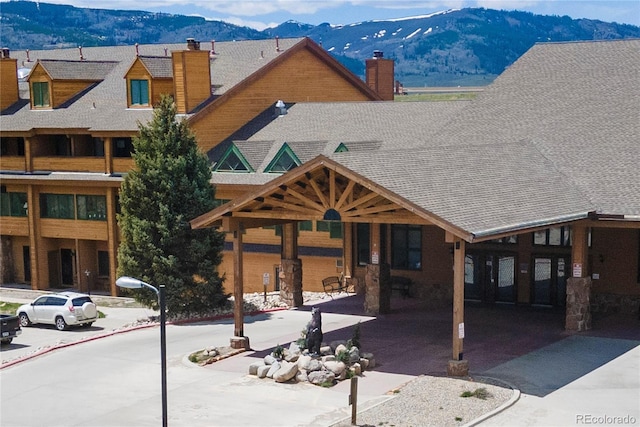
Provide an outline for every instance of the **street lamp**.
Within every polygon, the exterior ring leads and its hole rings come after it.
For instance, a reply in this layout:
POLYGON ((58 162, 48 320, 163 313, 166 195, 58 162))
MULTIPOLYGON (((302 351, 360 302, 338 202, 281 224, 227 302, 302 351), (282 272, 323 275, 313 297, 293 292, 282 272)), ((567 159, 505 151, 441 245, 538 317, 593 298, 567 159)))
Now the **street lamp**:
POLYGON ((162 394, 162 426, 167 427, 167 389, 166 366, 166 308, 165 285, 160 285, 159 289, 138 279, 126 276, 122 276, 116 280, 116 285, 123 288, 138 289, 145 287, 153 290, 158 295, 160 308, 160 324, 161 346, 161 372, 162 394))

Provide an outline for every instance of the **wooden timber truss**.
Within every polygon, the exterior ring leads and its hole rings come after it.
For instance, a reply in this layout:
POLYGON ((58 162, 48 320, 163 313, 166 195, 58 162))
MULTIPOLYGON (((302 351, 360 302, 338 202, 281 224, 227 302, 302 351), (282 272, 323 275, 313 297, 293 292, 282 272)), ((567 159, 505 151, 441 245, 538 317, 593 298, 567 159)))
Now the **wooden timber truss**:
POLYGON ((318 157, 262 186, 256 191, 236 199, 191 221, 193 228, 220 226, 229 231, 228 224, 239 221, 247 228, 297 221, 317 220, 368 223, 437 225, 455 233, 460 231, 436 217, 384 188, 323 156, 318 157))

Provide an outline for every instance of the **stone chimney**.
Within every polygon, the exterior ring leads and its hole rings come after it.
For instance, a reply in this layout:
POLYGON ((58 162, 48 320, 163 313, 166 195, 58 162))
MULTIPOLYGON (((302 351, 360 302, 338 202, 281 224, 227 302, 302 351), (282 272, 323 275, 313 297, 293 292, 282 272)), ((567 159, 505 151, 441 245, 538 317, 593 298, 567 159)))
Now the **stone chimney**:
POLYGON ((200 42, 190 38, 187 41, 187 50, 172 52, 172 57, 174 84, 174 90, 177 112, 183 114, 191 112, 196 107, 211 96, 210 52, 207 50, 200 50, 200 42))
POLYGON ((366 84, 380 95, 383 100, 394 100, 394 86, 395 82, 394 73, 394 61, 392 60, 383 58, 383 52, 376 50, 372 58, 366 60, 366 84))
POLYGON ((17 59, 10 57, 10 48, 2 48, 2 52, 0 60, 0 110, 3 110, 18 101, 19 97, 17 64, 17 59))

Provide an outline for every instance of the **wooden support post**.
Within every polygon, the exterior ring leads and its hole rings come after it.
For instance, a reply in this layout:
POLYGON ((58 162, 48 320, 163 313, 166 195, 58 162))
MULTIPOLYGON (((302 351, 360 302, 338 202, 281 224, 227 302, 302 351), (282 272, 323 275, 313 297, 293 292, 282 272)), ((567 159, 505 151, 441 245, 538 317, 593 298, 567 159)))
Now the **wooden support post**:
POLYGON ((353 233, 354 223, 343 223, 343 255, 342 259, 343 265, 343 273, 346 278, 351 278, 353 269, 353 233))
POLYGON ((468 376, 468 362, 463 359, 464 320, 464 272, 465 250, 465 241, 461 239, 456 239, 454 243, 454 263, 453 286, 453 319, 452 340, 453 344, 452 359, 449 363, 447 373, 452 376, 468 376))
POLYGON ((590 306, 592 281, 588 267, 588 228, 582 225, 577 224, 572 227, 572 271, 571 278, 567 279, 566 290, 565 329, 572 332, 579 332, 591 329, 591 310, 590 306))
POLYGON ((37 196, 36 191, 33 185, 28 185, 27 194, 27 212, 29 228, 30 232, 29 237, 30 252, 31 282, 31 290, 37 290, 41 289, 40 278, 40 265, 38 264, 39 236, 38 221, 36 221, 36 213, 37 215, 36 204, 37 196))
POLYGON ((352 407, 351 420, 352 426, 357 424, 356 417, 357 419, 357 396, 358 382, 358 378, 359 377, 355 376, 351 378, 350 389, 350 402, 349 402, 352 407))
POLYGON ((116 212, 116 196, 117 190, 111 187, 107 189, 106 199, 108 240, 107 238, 109 261, 110 291, 111 296, 118 296, 118 287, 116 286, 117 270, 117 252, 119 243, 118 238, 119 234, 118 230, 116 212))
POLYGON ((234 273, 234 333, 235 337, 244 337, 243 324, 243 319, 244 315, 243 308, 243 259, 242 236, 242 231, 241 224, 237 221, 233 234, 234 273))

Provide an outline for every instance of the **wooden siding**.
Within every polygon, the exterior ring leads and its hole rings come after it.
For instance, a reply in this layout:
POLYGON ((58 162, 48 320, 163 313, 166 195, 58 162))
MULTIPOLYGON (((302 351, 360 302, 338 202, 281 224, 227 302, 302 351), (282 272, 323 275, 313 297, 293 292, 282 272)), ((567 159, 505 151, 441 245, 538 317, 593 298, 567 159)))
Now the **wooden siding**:
POLYGON ((188 113, 205 100, 211 96, 211 81, 209 52, 205 50, 189 50, 172 52, 173 69, 175 90, 175 100, 178 113, 188 113))
POLYGON ((12 239, 12 252, 14 268, 14 278, 15 282, 20 283, 25 283, 26 281, 24 260, 23 253, 23 247, 29 247, 29 237, 14 236, 10 239, 12 239))
MULTIPOLYGON (((130 84, 131 80, 144 80, 151 81, 151 76, 148 71, 141 62, 137 57, 135 61, 125 76, 125 81, 127 93, 127 104, 129 108, 149 108, 145 105, 132 105, 131 96, 131 86, 130 84)), ((151 93, 148 95, 151 96, 151 93)))
POLYGON ((133 158, 118 157, 113 157, 113 172, 124 173, 134 168, 135 163, 133 158))
POLYGON ((0 220, 2 224, 1 231, 1 235, 24 236, 29 236, 28 217, 6 217, 2 216, 0 220))
POLYGON ((67 101, 74 96, 95 82, 79 81, 57 81, 53 81, 50 88, 53 108, 56 108, 67 101))
POLYGON ((0 96, 0 110, 3 110, 18 101, 19 97, 17 71, 17 59, 11 58, 0 59, 0 92, 3 96, 0 96))
MULTIPOLYGON (((280 263, 280 255, 276 254, 253 253, 245 252, 243 255, 243 270, 244 284, 243 288, 245 293, 264 292, 263 277, 263 273, 269 273, 270 277, 270 282, 266 290, 270 292, 275 290, 275 272, 276 268, 280 263)), ((331 275, 339 275, 342 269, 336 268, 336 258, 300 256, 303 268, 303 291, 323 292, 322 279, 331 275)), ((233 256, 231 252, 224 251, 223 261, 219 267, 219 272, 227 277, 224 283, 225 292, 229 293, 233 292, 234 284, 233 256)))
POLYGON ((100 240, 107 240, 107 221, 73 220, 52 219, 48 218, 40 218, 40 224, 41 236, 47 238, 64 238, 77 239, 100 240))
POLYGON ((154 79, 151 84, 151 101, 153 105, 158 105, 161 99, 162 95, 174 95, 174 83, 172 79, 154 79))
POLYGON ((191 127, 197 137, 199 146, 206 152, 222 141, 242 126, 280 99, 286 102, 315 102, 366 101, 370 100, 364 94, 308 50, 301 50, 286 61, 271 69, 259 79, 250 83, 228 100, 214 109, 208 117, 193 122, 191 127))
POLYGON ((52 103, 52 95, 51 80, 40 64, 37 64, 30 74, 29 77, 30 94, 34 94, 32 84, 35 82, 45 82, 49 83, 49 105, 45 106, 34 106, 33 96, 31 96, 30 101, 31 109, 51 109, 52 103))
POLYGON ((25 156, 0 156, 0 170, 26 171, 26 161, 25 156))
POLYGON ((105 173, 105 159, 102 157, 95 157, 37 157, 33 158, 33 166, 34 170, 76 172, 92 172, 105 173))

